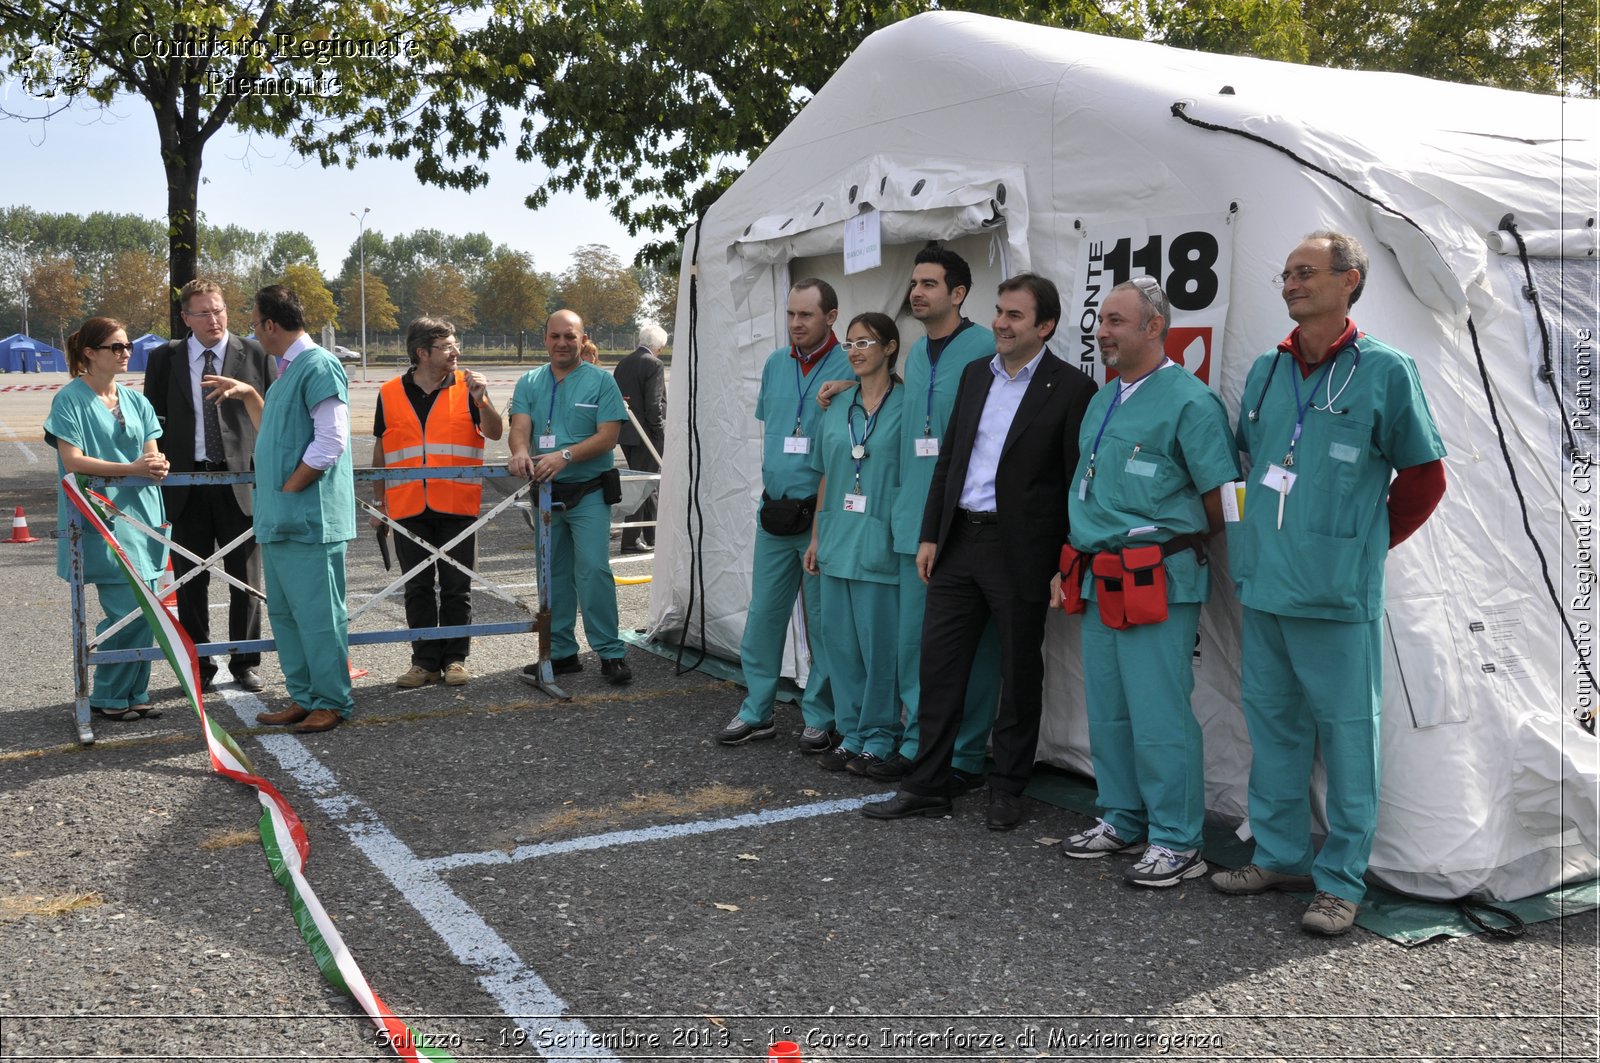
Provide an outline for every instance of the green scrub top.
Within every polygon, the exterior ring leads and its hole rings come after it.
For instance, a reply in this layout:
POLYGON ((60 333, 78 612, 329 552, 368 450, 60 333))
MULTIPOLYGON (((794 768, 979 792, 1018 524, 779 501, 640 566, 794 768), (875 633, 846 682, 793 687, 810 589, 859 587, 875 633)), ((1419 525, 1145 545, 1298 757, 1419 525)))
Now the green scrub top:
MULTIPOLYGON (((1110 412, 1120 384, 1102 387, 1091 400, 1080 427, 1080 460, 1073 477, 1069 495, 1070 541, 1079 551, 1099 553, 1209 530, 1202 495, 1239 477, 1237 458, 1226 411, 1220 397, 1181 366, 1169 362, 1146 378, 1110 412), (1096 457, 1094 479, 1086 478, 1092 454, 1096 457), (1133 534, 1134 529, 1153 528, 1158 531, 1133 534)), ((1172 554, 1165 559, 1169 602, 1205 602, 1209 596, 1208 567, 1200 565, 1194 550, 1172 554)), ((1091 597, 1092 582, 1086 578, 1085 594, 1091 597)))
MULTIPOLYGON (((530 455, 555 452, 582 442, 593 436, 602 423, 613 421, 627 422, 628 416, 619 388, 610 374, 591 363, 582 362, 558 382, 548 365, 527 372, 519 380, 513 393, 510 414, 528 416, 531 422, 530 455), (540 436, 555 435, 555 446, 540 447, 540 436)), ((600 455, 568 464, 556 478, 556 482, 577 482, 591 480, 614 467, 613 450, 609 448, 600 455)))
POLYGON ((930 363, 926 336, 913 344, 903 362, 906 397, 901 440, 901 503, 891 517, 895 551, 914 556, 919 545, 923 515, 937 459, 936 455, 917 456, 916 440, 929 435, 942 441, 964 368, 973 361, 991 358, 995 353, 994 337, 990 329, 970 324, 948 341, 936 365, 930 363))
POLYGON ((864 410, 853 391, 836 396, 822 417, 811 457, 811 469, 827 479, 825 495, 820 499, 817 518, 819 566, 824 574, 831 577, 897 585, 900 565, 894 550, 890 524, 900 491, 900 446, 907 391, 898 384, 889 391, 873 417, 869 433, 864 410), (847 512, 845 494, 856 494, 856 463, 851 454, 855 441, 866 447, 860 466, 860 494, 865 496, 865 511, 847 512))
POLYGON ((762 476, 764 491, 772 498, 807 498, 816 494, 819 474, 812 462, 818 428, 823 412, 815 400, 822 383, 831 380, 853 380, 854 373, 842 348, 836 344, 803 376, 788 347, 779 348, 769 356, 763 370, 762 381, 755 414, 763 424, 762 476), (808 454, 785 453, 785 439, 794 435, 797 416, 801 424, 801 434, 811 440, 808 454))
POLYGON ((300 352, 267 391, 254 454, 256 476, 253 520, 256 540, 261 543, 294 542, 313 544, 347 541, 355 537, 355 506, 352 456, 349 438, 339 459, 303 491, 288 494, 280 489, 300 464, 313 436, 312 408, 325 399, 336 398, 348 406, 348 382, 343 367, 331 353, 313 345, 300 352))
POLYGON ((1355 622, 1373 621, 1381 614, 1389 533, 1387 494, 1394 470, 1425 464, 1445 456, 1445 449, 1424 395, 1413 359, 1367 336, 1360 335, 1304 380, 1292 355, 1273 352, 1258 359, 1247 378, 1236 435, 1238 448, 1252 459, 1242 518, 1230 531, 1230 563, 1243 605, 1274 614, 1355 622), (1281 528, 1277 527, 1279 493, 1261 483, 1272 465, 1283 465, 1297 423, 1296 383, 1304 411, 1302 433, 1294 452, 1295 481, 1284 502, 1281 528))
MULTIPOLYGON (((81 378, 75 378, 57 392, 44 425, 45 441, 55 449, 58 441, 68 442, 90 457, 113 462, 133 462, 143 453, 145 443, 163 435, 153 408, 144 396, 120 384, 116 384, 121 420, 101 403, 90 386, 81 378)), ((111 486, 105 493, 117 507, 148 526, 160 530, 167 521, 160 487, 152 486, 111 486)), ((115 517, 107 521, 137 574, 146 581, 157 578, 164 569, 167 553, 165 546, 142 532, 130 529, 118 535, 115 517)), ((109 546, 98 533, 86 526, 83 545, 84 583, 121 582, 124 578, 109 546)), ((65 536, 57 540, 57 575, 64 580, 71 580, 70 542, 65 536)), ((70 513, 77 511, 63 489, 57 499, 57 527, 66 530, 70 513)), ((57 458, 57 482, 67 474, 58 451, 57 458)))

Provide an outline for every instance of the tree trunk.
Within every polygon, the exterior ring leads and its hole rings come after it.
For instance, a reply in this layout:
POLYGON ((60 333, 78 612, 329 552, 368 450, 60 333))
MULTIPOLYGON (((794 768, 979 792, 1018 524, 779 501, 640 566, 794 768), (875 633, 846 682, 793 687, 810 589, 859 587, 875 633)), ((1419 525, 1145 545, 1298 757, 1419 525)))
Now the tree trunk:
MULTIPOLYGON (((181 316, 181 306, 176 293, 196 275, 198 244, 198 192, 203 142, 184 142, 173 129, 170 143, 164 129, 162 156, 167 181, 169 233, 169 289, 171 337, 185 336, 187 328, 181 316)), ((164 124, 158 114, 158 124, 164 124)))

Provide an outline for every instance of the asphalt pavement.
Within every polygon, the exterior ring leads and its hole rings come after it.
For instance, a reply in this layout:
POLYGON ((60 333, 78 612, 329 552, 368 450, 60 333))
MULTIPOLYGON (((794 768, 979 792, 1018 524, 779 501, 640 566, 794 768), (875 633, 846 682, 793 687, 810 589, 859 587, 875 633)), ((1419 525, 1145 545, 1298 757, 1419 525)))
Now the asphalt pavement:
MULTIPOLYGON (((356 719, 331 733, 296 738, 253 725, 254 714, 284 704, 281 676, 269 655, 261 698, 224 687, 207 703, 304 820, 312 843, 306 875, 375 991, 421 1035, 456 1058, 764 1059, 773 1040, 797 1041, 803 1059, 1596 1060, 1598 925, 1594 912, 1531 926, 1520 940, 1447 939, 1408 949, 1360 929, 1330 941, 1299 932, 1300 903, 1284 895, 1227 899, 1202 882, 1143 892, 1121 882, 1123 860, 1062 861, 1056 841, 1087 823, 1082 816, 1029 800, 1017 832, 985 830, 981 790, 944 819, 877 824, 857 810, 887 787, 821 771, 797 749, 798 713, 782 706, 778 739, 729 750, 711 737, 738 708, 740 688, 632 648, 633 685, 606 686, 591 653, 559 702, 517 680, 534 651, 528 635, 475 641, 469 686, 398 692, 391 682, 409 663, 403 643, 356 648, 356 719)), ((194 717, 162 663, 151 681, 161 720, 96 724, 97 742, 81 747, 73 730, 67 587, 54 576, 53 544, 0 545, 0 647, 0 1059, 395 1059, 349 995, 323 981, 262 855, 253 793, 211 772, 194 717)), ((54 531, 54 458, 37 431, 49 393, 0 391, 0 508, 23 506, 35 535, 54 531)), ((484 574, 526 597, 534 594, 528 530, 514 517, 486 530, 479 548, 484 574)), ((350 548, 353 607, 386 583, 370 534, 350 548)), ((624 628, 646 625, 648 585, 618 588, 624 628)), ((360 631, 404 626, 397 600, 362 617, 360 631)), ((480 592, 477 620, 512 619, 519 610, 480 592)), ((370 409, 356 389, 355 429, 370 426, 370 409)))

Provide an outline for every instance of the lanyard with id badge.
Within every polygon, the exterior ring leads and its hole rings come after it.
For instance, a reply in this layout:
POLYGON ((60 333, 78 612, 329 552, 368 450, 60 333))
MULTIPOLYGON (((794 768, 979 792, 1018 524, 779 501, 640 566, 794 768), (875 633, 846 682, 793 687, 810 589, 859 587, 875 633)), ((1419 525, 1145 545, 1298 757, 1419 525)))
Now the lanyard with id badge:
POLYGON ((845 512, 866 514, 868 500, 862 489, 861 478, 862 463, 868 456, 866 446, 875 428, 877 418, 893 389, 893 381, 891 377, 889 387, 870 416, 863 405, 857 401, 852 401, 847 411, 847 429, 851 444, 850 454, 854 465, 854 491, 844 493, 842 507, 845 512), (854 415, 859 408, 863 416, 862 434, 857 437, 854 415))
MULTIPOLYGON (((782 441, 784 454, 807 455, 810 451, 810 439, 805 436, 802 418, 811 387, 822 374, 819 369, 802 387, 802 373, 799 359, 794 359, 794 368, 796 383, 796 390, 799 396, 797 403, 795 423, 793 433, 782 441)), ((820 366, 820 361, 813 368, 820 366)))
MULTIPOLYGON (((1079 482, 1077 494, 1079 501, 1086 500, 1093 484, 1100 445, 1109 423, 1122 401, 1156 372, 1170 364, 1164 357, 1160 364, 1136 380, 1125 383, 1119 380, 1117 389, 1106 411, 1090 451, 1085 475, 1079 482)), ((1138 455, 1143 446, 1136 444, 1128 462, 1128 472, 1137 475, 1141 473, 1135 466, 1142 468, 1149 466, 1149 462, 1138 462, 1138 455)))
MULTIPOLYGON (((1290 375, 1296 409, 1296 420, 1287 451, 1281 465, 1276 463, 1270 464, 1261 481, 1263 488, 1279 492, 1276 523, 1277 530, 1282 530, 1286 499, 1293 487, 1298 474, 1293 470, 1295 465, 1295 453, 1303 432, 1305 416, 1308 409, 1315 401, 1316 381, 1311 382, 1306 398, 1302 401, 1299 385, 1299 373, 1297 367, 1290 375)), ((1334 362, 1331 358, 1320 371, 1327 377, 1334 362)))
POLYGON ((553 451, 557 445, 553 427, 553 416, 558 391, 561 383, 561 379, 555 379, 552 387, 544 434, 540 435, 538 439, 538 449, 542 451, 553 451))
POLYGON ((914 440, 914 455, 920 458, 938 458, 940 440, 932 431, 931 415, 938 370, 943 354, 951 344, 972 323, 963 318, 954 331, 941 340, 938 355, 934 351, 933 339, 926 340, 930 367, 925 409, 925 418, 922 434, 914 440))

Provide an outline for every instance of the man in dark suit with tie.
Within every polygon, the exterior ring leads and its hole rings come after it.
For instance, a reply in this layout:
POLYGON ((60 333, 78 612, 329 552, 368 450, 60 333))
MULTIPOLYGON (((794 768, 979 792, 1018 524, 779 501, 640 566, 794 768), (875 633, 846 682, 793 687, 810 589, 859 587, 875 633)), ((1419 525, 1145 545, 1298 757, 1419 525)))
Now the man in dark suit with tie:
POLYGON ((1003 691, 993 731, 993 756, 987 824, 993 830, 1012 830, 1021 822, 1021 796, 1033 764, 1042 705, 1042 642, 1051 588, 1068 535, 1068 480, 1077 464, 1079 426, 1096 386, 1088 376, 1056 357, 1046 345, 1060 318, 1060 297, 1052 281, 1026 272, 1000 284, 994 323, 996 357, 972 362, 963 372, 925 505, 917 566, 928 587, 922 646, 921 746, 895 797, 862 808, 868 818, 891 819, 950 812, 951 757, 962 720, 967 677, 986 624, 992 615, 1000 636, 1003 691))
MULTIPOLYGON (((191 335, 152 350, 145 378, 145 393, 165 430, 158 442, 173 471, 250 471, 258 431, 240 403, 206 403, 200 383, 202 376, 220 375, 246 382, 263 394, 277 375, 275 363, 255 340, 230 335, 223 291, 214 281, 193 279, 180 292, 182 313, 191 335)), ((249 483, 163 487, 174 542, 204 558, 252 527, 252 495, 249 483)), ((208 591, 210 573, 202 573, 177 590, 179 621, 197 645, 210 642, 208 591)), ((260 639, 260 599, 230 586, 228 637, 230 643, 260 639)), ((253 536, 222 558, 226 574, 259 590, 262 585, 260 561, 253 536)), ((259 653, 237 653, 231 657, 230 670, 241 687, 254 693, 263 689, 259 653)), ((172 556, 175 577, 180 578, 197 565, 175 551, 172 556)), ((208 657, 199 661, 205 688, 210 688, 218 666, 208 657)))
MULTIPOLYGON (((644 430, 657 455, 663 451, 666 405, 665 367, 658 356, 666 344, 666 332, 657 324, 647 324, 639 330, 637 348, 618 362, 613 375, 627 406, 644 430)), ((629 470, 659 472, 661 467, 632 420, 621 424, 619 441, 629 470)), ((628 554, 653 549, 656 529, 652 526, 624 528, 621 539, 621 553, 628 554)), ((657 490, 653 487, 640 507, 626 518, 628 522, 647 522, 656 520, 657 490)))

